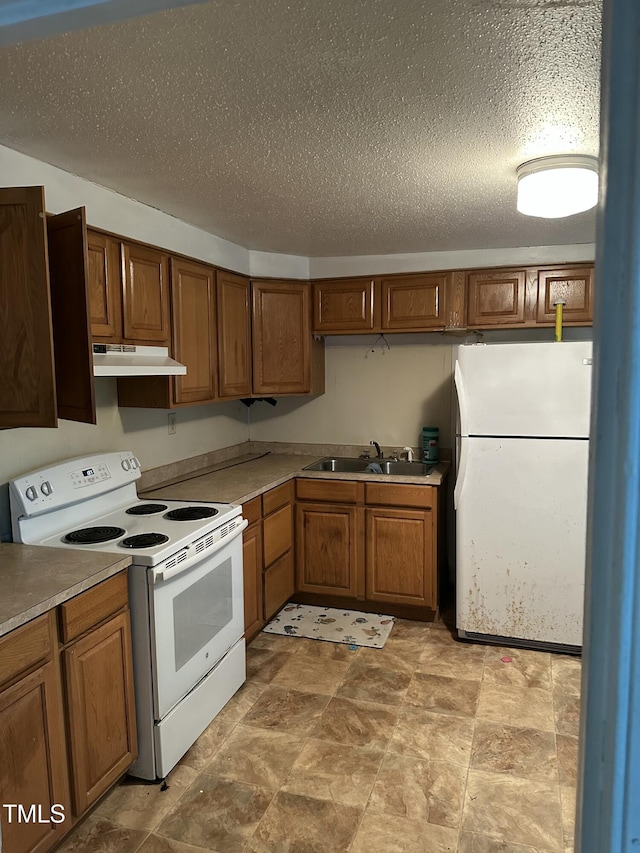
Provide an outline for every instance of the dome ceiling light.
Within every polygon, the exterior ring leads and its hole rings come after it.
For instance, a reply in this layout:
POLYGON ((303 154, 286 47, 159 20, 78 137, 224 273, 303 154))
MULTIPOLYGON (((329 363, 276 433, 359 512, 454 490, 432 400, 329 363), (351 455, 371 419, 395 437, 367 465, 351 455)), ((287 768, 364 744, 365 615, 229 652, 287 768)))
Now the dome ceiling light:
POLYGON ((587 155, 559 155, 544 157, 526 162, 517 168, 518 185, 517 198, 517 210, 524 215, 546 218, 558 218, 570 216, 590 209, 596 205, 598 196, 598 158, 587 155))

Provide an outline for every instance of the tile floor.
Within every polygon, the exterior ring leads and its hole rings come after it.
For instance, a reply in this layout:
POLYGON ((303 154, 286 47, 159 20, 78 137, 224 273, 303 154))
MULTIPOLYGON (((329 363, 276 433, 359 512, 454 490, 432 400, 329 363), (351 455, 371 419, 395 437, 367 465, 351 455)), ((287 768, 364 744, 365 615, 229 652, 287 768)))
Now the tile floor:
POLYGON ((248 681, 168 777, 168 789, 129 780, 118 786, 60 848, 65 853, 204 853, 342 853, 442 853, 536 853, 573 850, 580 679, 580 661, 570 657, 457 643, 445 627, 398 620, 384 649, 350 649, 324 642, 261 633, 248 649, 248 681))

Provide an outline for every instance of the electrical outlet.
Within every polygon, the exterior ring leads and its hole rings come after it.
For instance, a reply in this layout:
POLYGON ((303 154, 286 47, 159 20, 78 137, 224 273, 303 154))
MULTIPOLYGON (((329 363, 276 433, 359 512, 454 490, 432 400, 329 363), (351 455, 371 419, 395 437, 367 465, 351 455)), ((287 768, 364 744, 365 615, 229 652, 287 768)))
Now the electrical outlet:
POLYGON ((168 412, 168 435, 172 435, 176 434, 176 412, 168 412))

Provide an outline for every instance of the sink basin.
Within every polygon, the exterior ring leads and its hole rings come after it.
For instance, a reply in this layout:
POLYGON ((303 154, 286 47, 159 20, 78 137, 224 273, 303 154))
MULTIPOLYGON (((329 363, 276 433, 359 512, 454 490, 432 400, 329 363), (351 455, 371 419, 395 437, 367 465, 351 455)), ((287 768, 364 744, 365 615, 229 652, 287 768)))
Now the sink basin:
POLYGON ((381 468, 383 474, 396 475, 427 476, 434 469, 435 465, 418 461, 401 461, 339 457, 327 457, 308 466, 303 470, 320 471, 326 471, 340 473, 365 473, 368 466, 372 464, 378 464, 381 468))

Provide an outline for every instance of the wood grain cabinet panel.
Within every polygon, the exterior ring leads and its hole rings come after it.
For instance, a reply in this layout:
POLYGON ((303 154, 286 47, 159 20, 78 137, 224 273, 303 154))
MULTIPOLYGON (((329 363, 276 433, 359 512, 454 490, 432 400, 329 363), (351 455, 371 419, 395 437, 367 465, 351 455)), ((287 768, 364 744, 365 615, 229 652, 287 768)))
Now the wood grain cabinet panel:
POLYGON ((293 551, 290 550, 264 571, 263 577, 264 581, 264 606, 265 620, 269 620, 291 597, 295 592, 293 551))
POLYGON ((73 770, 73 803, 75 815, 79 816, 103 794, 124 772, 136 757, 137 751, 129 614, 124 611, 64 650, 66 696, 69 720, 71 762, 73 770))
POLYGON ((263 554, 265 569, 293 546, 293 514, 291 504, 288 504, 275 512, 263 518, 263 554))
POLYGON ((43 187, 0 188, 0 371, 2 378, 0 385, 0 428, 21 427, 56 427, 57 421, 53 345, 44 196, 43 187))
POLYGON ((373 330, 376 324, 374 308, 375 282, 373 278, 346 279, 327 281, 316 281, 312 282, 313 302, 313 331, 320 334, 352 332, 364 332, 373 330))
POLYGON ((536 323, 540 324, 551 325, 555 324, 555 302, 560 299, 564 299, 566 303, 563 309, 563 323, 585 325, 593 323, 593 265, 573 268, 541 269, 538 274, 538 293, 536 323))
POLYGON ((252 392, 251 333, 251 315, 250 282, 248 278, 217 269, 216 274, 217 308, 218 314, 218 362, 219 394, 220 398, 249 398, 252 392))
POLYGON ((311 393, 311 338, 308 284, 274 281, 270 282, 252 282, 253 393, 257 395, 293 395, 311 393))
POLYGON ((382 303, 382 329, 392 331, 415 331, 445 327, 445 290, 449 276, 445 273, 384 277, 381 281, 382 303))
POLYGON ((93 356, 90 330, 87 261, 87 230, 84 207, 47 218, 48 249, 57 401, 57 411, 60 418, 93 424, 97 423, 93 369, 93 356))
POLYGON ((160 250, 132 243, 124 242, 123 247, 123 336, 126 341, 169 346, 170 334, 169 284, 168 255, 160 250))
POLYGON ((357 508, 353 506, 305 503, 298 503, 296 509, 296 547, 297 591, 311 593, 322 593, 355 598, 358 590, 358 540, 357 508))
MULTIPOLYGON (((3 807, 0 814, 3 849, 10 853, 46 853, 68 832, 70 820, 64 725, 59 697, 58 678, 54 661, 50 661, 0 693, 0 798, 2 803, 20 804, 27 812, 32 804, 41 810, 43 821, 48 821, 52 805, 62 805, 65 820, 59 823, 34 822, 19 822, 15 813, 10 824, 7 819, 7 810, 3 807)), ((58 809, 56 819, 61 816, 58 809)))
POLYGON ((245 639, 248 643, 261 629, 263 624, 263 594, 262 571, 262 537, 261 522, 259 521, 247 527, 243 534, 243 576, 244 598, 244 627, 245 639))
POLYGON ((88 267, 87 274, 90 311, 91 333, 93 338, 106 342, 119 343, 122 339, 121 251, 121 243, 108 235, 89 230, 87 232, 88 267))
POLYGON ((27 812, 31 806, 40 807, 43 820, 49 820, 51 806, 60 804, 64 809, 63 822, 54 823, 20 822, 15 812, 9 824, 7 809, 0 809, 0 820, 4 849, 9 853, 44 853, 57 844, 70 827, 68 774, 64 723, 59 682, 59 672, 56 651, 54 612, 50 612, 17 629, 0 639, 0 803, 20 804, 27 812))
POLYGON ((173 357, 187 367, 187 375, 174 377, 173 382, 174 399, 176 403, 212 402, 216 397, 217 342, 216 336, 215 287, 214 270, 210 267, 181 259, 171 258, 171 295, 172 313, 173 357))
POLYGON ((435 539, 432 514, 428 511, 418 511, 374 508, 366 510, 366 554, 365 563, 367 600, 417 605, 435 608, 435 539))
POLYGON ((467 315, 468 325, 473 328, 488 327, 501 327, 505 325, 524 325, 525 318, 526 270, 501 270, 497 271, 472 272, 467 275, 467 292, 468 298, 467 315))

